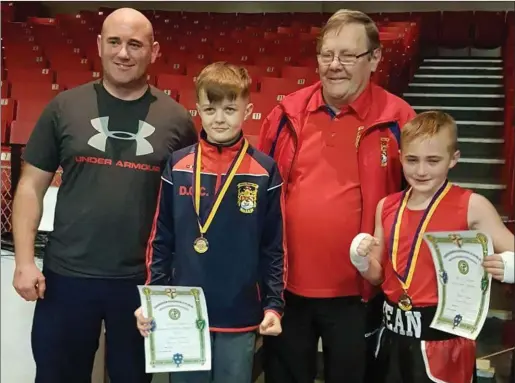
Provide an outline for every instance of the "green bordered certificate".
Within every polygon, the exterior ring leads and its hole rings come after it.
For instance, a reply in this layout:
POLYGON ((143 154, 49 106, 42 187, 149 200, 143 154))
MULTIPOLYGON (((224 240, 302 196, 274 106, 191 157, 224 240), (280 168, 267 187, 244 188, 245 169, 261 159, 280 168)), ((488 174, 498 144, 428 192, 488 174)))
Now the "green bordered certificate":
POLYGON ((426 233, 424 239, 430 248, 437 274, 438 294, 439 299, 436 314, 431 324, 432 328, 469 339, 475 340, 483 327, 489 308, 491 284, 491 277, 482 266, 483 259, 494 252, 491 238, 487 235, 477 231, 460 231, 458 232, 442 232, 426 233))
POLYGON ((209 327, 206 302, 203 290, 198 287, 144 286, 138 286, 144 315, 154 319, 154 325, 153 330, 145 340, 146 372, 148 373, 211 370, 211 351, 209 327))

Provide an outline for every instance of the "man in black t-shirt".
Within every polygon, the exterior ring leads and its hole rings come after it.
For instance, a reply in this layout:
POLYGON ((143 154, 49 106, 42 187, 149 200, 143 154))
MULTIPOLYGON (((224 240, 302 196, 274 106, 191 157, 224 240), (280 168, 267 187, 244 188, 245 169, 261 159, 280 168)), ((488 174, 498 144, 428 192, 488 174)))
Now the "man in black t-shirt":
POLYGON ((107 365, 111 383, 141 383, 151 381, 151 376, 145 374, 143 340, 136 329, 133 313, 140 305, 137 285, 145 282, 145 253, 158 198, 161 172, 170 152, 195 143, 197 138, 194 126, 187 111, 164 93, 147 84, 147 68, 157 57, 160 47, 153 37, 152 25, 140 12, 127 8, 117 10, 106 18, 98 42, 103 68, 103 79, 61 93, 49 103, 36 125, 24 152, 25 165, 15 196, 13 218, 16 260, 13 286, 23 298, 30 301, 37 300, 32 331, 32 347, 37 369, 35 383, 91 383, 91 372, 103 319, 106 329, 107 365), (49 237, 44 259, 44 269, 41 273, 34 262, 34 241, 41 216, 43 197, 59 165, 63 168, 62 183, 58 193, 53 231, 49 237))

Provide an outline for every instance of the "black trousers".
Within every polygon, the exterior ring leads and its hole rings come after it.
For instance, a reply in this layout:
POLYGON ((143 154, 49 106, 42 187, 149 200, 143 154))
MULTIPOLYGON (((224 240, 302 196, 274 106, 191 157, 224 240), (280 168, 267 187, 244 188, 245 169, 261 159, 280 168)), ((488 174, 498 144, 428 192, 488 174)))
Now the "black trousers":
POLYGON ((36 367, 35 383, 90 383, 95 354, 97 350, 101 328, 102 319, 105 323, 106 337, 107 367, 111 383, 149 383, 152 379, 152 375, 145 372, 144 338, 139 334, 133 313, 140 304, 137 284, 144 284, 144 280, 129 280, 81 278, 63 276, 45 269, 46 287, 45 298, 37 301, 34 315, 32 331, 32 346, 36 367))
POLYGON ((316 375, 316 360, 318 345, 318 339, 322 338, 324 361, 324 375, 325 383, 363 383, 367 364, 367 348, 365 336, 366 328, 366 306, 361 301, 360 297, 324 298, 307 298, 298 296, 285 291, 285 312, 282 320, 283 332, 279 337, 264 337, 263 349, 264 353, 264 361, 263 366, 265 379, 265 383, 313 383, 316 375))

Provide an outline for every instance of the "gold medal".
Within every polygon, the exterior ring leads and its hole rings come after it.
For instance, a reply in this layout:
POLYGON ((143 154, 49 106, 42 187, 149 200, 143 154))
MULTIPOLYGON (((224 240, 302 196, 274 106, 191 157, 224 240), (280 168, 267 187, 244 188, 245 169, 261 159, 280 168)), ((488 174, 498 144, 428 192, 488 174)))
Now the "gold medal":
POLYGON ((426 209, 417 228, 413 242, 409 253, 405 272, 401 275, 399 271, 398 258, 398 253, 401 225, 404 211, 407 205, 412 189, 405 190, 394 219, 393 228, 390 240, 389 253, 390 259, 395 273, 402 287, 404 292, 399 299, 398 304, 401 309, 405 311, 411 310, 413 306, 412 299, 408 293, 409 288, 412 282, 424 234, 429 223, 437 207, 452 187, 452 184, 446 180, 445 182, 435 194, 426 209))
POLYGON ((202 151, 201 142, 197 146, 197 150, 193 167, 193 201, 201 236, 194 241, 194 248, 197 253, 202 254, 208 251, 209 247, 209 242, 204 236, 207 232, 233 179, 247 152, 249 146, 248 141, 244 138, 239 152, 235 157, 225 177, 219 190, 215 195, 213 203, 209 210, 207 218, 204 224, 201 223, 200 205, 201 185, 201 169, 202 151))
POLYGON ((398 301, 398 305, 401 310, 406 311, 410 311, 412 308, 412 300, 407 291, 404 291, 404 292, 400 297, 398 301))
POLYGON ((202 237, 198 237, 194 242, 194 248, 197 253, 202 254, 206 252, 209 248, 209 243, 206 238, 202 237))

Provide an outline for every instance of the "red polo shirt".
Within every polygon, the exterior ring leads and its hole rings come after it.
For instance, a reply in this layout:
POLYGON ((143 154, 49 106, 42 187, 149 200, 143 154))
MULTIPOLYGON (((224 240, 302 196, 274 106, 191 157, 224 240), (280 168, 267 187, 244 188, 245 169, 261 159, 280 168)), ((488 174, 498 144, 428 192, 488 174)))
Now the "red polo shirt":
POLYGON ((286 199, 286 230, 288 250, 288 272, 287 289, 297 295, 322 298, 359 295, 360 289, 361 277, 349 261, 349 250, 351 241, 360 232, 362 203, 356 142, 358 134, 367 124, 367 114, 371 90, 370 85, 355 101, 336 114, 327 107, 320 91, 312 96, 307 107, 309 115, 299 137, 299 151, 292 168, 286 199))

